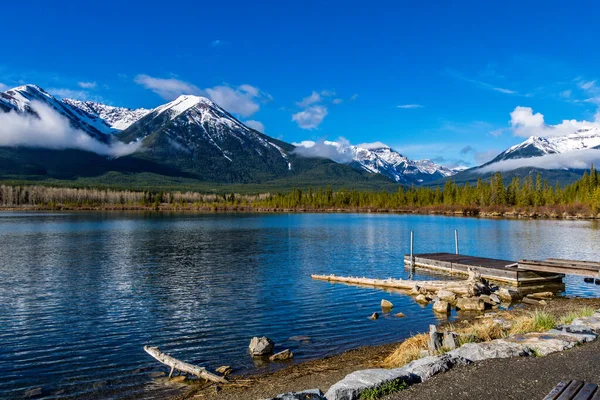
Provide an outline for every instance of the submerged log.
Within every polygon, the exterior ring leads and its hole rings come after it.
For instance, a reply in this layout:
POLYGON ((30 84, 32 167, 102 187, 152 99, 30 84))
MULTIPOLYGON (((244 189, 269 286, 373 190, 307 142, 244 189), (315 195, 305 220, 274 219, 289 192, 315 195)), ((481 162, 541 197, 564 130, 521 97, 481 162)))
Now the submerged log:
POLYGON ((415 289, 417 293, 421 289, 427 292, 437 292, 441 290, 449 291, 457 295, 466 296, 472 295, 474 282, 469 280, 449 281, 420 281, 397 279, 379 279, 352 277, 344 277, 332 275, 320 275, 312 274, 311 278, 317 280, 363 285, 378 287, 383 287, 400 289, 410 291, 415 289))
POLYGON ((171 356, 160 351, 158 347, 144 346, 144 350, 150 355, 158 361, 172 368, 168 378, 171 378, 174 370, 176 370, 191 374, 206 380, 218 383, 228 383, 228 380, 224 377, 208 372, 205 368, 183 362, 172 357, 171 356))

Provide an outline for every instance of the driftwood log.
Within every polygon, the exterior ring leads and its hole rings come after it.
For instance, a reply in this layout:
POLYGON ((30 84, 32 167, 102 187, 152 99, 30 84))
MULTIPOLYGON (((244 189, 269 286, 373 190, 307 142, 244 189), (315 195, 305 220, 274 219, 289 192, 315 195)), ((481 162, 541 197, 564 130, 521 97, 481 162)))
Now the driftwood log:
POLYGON ((174 371, 175 370, 191 374, 206 380, 218 383, 228 383, 228 381, 225 377, 214 374, 207 371, 206 368, 183 362, 172 357, 171 356, 160 351, 158 347, 144 346, 144 350, 150 355, 158 361, 172 368, 168 377, 171 378, 174 371))
POLYGON ((420 281, 397 279, 387 278, 389 279, 379 279, 352 277, 344 277, 332 275, 317 275, 312 274, 311 279, 351 284, 364 285, 376 287, 383 287, 400 289, 410 291, 417 289, 435 293, 441 290, 446 290, 461 296, 473 296, 474 285, 480 285, 480 278, 475 275, 471 276, 469 280, 449 281, 420 281))

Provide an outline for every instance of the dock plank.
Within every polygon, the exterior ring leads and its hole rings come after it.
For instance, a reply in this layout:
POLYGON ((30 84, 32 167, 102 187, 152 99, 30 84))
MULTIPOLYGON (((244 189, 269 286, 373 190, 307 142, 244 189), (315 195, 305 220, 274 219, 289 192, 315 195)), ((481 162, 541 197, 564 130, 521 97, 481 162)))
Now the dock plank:
POLYGON ((588 383, 583 386, 583 387, 577 394, 573 399, 574 400, 590 400, 594 394, 595 393, 597 392, 598 386, 598 385, 592 383, 588 383))
POLYGON ((584 385, 584 382, 575 380, 570 382, 570 383, 556 400, 572 400, 572 399, 580 390, 584 385))

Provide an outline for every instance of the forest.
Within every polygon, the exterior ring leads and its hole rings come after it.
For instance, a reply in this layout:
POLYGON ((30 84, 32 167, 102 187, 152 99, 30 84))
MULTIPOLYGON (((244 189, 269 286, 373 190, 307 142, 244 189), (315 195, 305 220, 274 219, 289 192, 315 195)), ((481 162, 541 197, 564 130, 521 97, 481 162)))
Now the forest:
POLYGON ((579 180, 563 187, 557 184, 551 185, 538 174, 535 178, 529 175, 523 179, 514 178, 509 182, 504 182, 501 174, 497 173, 488 180, 479 179, 476 184, 458 185, 449 179, 443 187, 399 187, 397 191, 363 191, 348 189, 334 191, 329 187, 294 189, 288 192, 251 195, 245 194, 211 194, 195 192, 163 191, 134 191, 85 188, 60 188, 35 185, 23 186, 0 185, 0 208, 62 209, 141 209, 174 210, 184 209, 213 210, 281 211, 286 210, 309 211, 345 210, 370 211, 461 211, 467 214, 477 214, 481 211, 497 211, 504 212, 510 210, 556 212, 598 214, 600 210, 600 176, 593 165, 579 180))

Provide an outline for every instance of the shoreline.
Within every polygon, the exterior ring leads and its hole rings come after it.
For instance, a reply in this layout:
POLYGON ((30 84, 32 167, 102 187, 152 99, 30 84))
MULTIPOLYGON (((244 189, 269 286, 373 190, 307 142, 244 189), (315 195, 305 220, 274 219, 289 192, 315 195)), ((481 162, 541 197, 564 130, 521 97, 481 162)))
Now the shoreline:
POLYGON ((433 210, 428 208, 414 209, 357 208, 276 208, 245 206, 174 206, 167 204, 162 204, 158 206, 115 206, 46 206, 0 207, 0 212, 24 212, 47 211, 59 212, 63 211, 70 212, 187 212, 211 214, 229 213, 234 214, 238 213, 259 214, 374 214, 438 216, 459 217, 509 220, 587 220, 591 221, 600 220, 600 213, 596 214, 539 211, 535 210, 523 211, 513 209, 505 211, 467 210, 433 210))
MULTIPOLYGON (((216 390, 214 384, 205 384, 195 380, 187 383, 181 394, 171 398, 171 400, 185 400, 197 398, 207 399, 232 400, 240 398, 255 399, 260 399, 272 397, 282 393, 318 388, 324 392, 335 383, 341 380, 347 375, 358 370, 376 368, 381 368, 386 358, 390 356, 399 345, 416 336, 416 333, 402 342, 373 346, 363 346, 338 354, 290 365, 275 371, 263 373, 251 373, 229 376, 232 384, 221 386, 216 390)), ((519 306, 505 312, 516 316, 537 310, 546 311, 556 315, 563 315, 571 311, 585 307, 600 308, 600 299, 596 298, 559 297, 549 301, 547 305, 526 305, 518 302, 519 306)), ((468 327, 484 319, 494 318, 495 313, 482 313, 470 314, 451 322, 443 322, 438 325, 441 329, 459 325, 468 327)), ((418 390, 419 384, 414 388, 418 390)), ((532 357, 536 359, 544 357, 532 357)))

